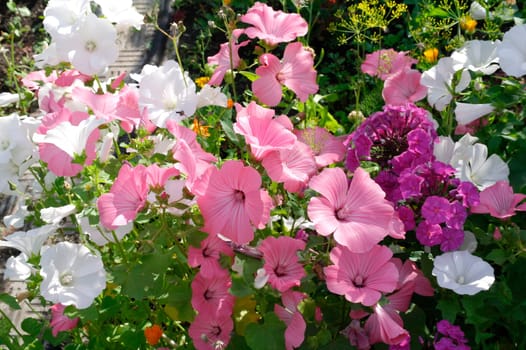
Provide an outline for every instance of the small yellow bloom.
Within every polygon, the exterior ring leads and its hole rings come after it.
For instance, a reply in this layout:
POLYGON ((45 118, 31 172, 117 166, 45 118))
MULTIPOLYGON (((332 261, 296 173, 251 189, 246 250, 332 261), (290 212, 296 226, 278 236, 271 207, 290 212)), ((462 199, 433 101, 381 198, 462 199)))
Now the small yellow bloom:
POLYGON ((223 0, 223 5, 226 6, 230 6, 232 1, 230 0, 223 0))
POLYGON ((437 61, 438 57, 438 53, 439 53, 437 48, 428 48, 430 49, 426 49, 423 53, 425 62, 429 63, 433 63, 437 61))
POLYGON ((460 21, 460 26, 462 30, 469 34, 473 34, 475 31, 477 25, 477 21, 472 18, 468 15, 469 16, 464 16, 460 21))
POLYGON ((211 77, 204 76, 202 77, 200 77, 195 80, 196 85, 200 87, 198 88, 202 88, 209 82, 210 78, 211 77))

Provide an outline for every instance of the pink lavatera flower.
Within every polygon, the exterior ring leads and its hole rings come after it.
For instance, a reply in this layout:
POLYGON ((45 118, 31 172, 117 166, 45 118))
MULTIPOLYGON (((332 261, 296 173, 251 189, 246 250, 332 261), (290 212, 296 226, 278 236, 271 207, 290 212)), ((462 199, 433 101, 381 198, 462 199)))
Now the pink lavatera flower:
POLYGON ((314 61, 312 52, 307 49, 299 42, 287 44, 282 61, 274 55, 269 53, 261 55, 259 59, 261 65, 255 71, 259 78, 252 83, 252 89, 256 97, 262 102, 270 106, 275 106, 281 101, 282 93, 281 85, 283 85, 295 92, 301 102, 305 102, 310 94, 315 94, 318 90, 318 86, 316 82, 316 72, 314 68, 314 61))
POLYGON ((410 69, 412 65, 417 63, 418 61, 408 56, 406 52, 398 52, 393 49, 382 49, 366 55, 365 61, 361 64, 361 69, 363 73, 380 78, 381 80, 385 80, 394 73, 405 70, 410 69))
POLYGON ((146 167, 139 165, 133 168, 125 162, 119 171, 118 175, 109 192, 101 195, 97 201, 97 205, 100 217, 100 222, 105 228, 113 230, 121 226, 126 225, 135 219, 138 213, 144 206, 146 202, 148 191, 148 187, 146 179, 146 167))
POLYGON ((302 315, 298 309, 298 304, 307 296, 303 293, 291 290, 286 290, 281 297, 283 306, 276 304, 274 307, 274 312, 287 326, 285 333, 285 346, 286 350, 291 350, 300 346, 304 340, 306 327, 306 323, 302 315))
POLYGON ((401 70, 391 75, 385 80, 382 95, 386 104, 391 105, 404 105, 407 103, 413 103, 426 97, 427 93, 427 88, 420 84, 421 74, 419 71, 411 69, 412 70, 401 70))
POLYGON ((304 36, 308 30, 308 23, 298 14, 289 14, 282 11, 276 11, 268 5, 257 1, 247 12, 246 14, 240 17, 240 21, 252 25, 243 31, 251 39, 257 38, 264 41, 268 45, 273 46, 283 42, 289 42, 294 40, 298 37, 304 36))
POLYGON ((219 260, 222 255, 227 256, 234 257, 234 253, 231 247, 223 240, 216 235, 210 234, 208 237, 201 241, 199 248, 189 246, 188 251, 188 265, 192 267, 200 267, 200 273, 205 277, 211 277, 210 275, 220 267, 219 260))
POLYGON ((207 271, 206 276, 202 272, 202 270, 195 276, 191 284, 192 290, 192 298, 191 302, 194 309, 200 313, 212 313, 219 312, 231 315, 234 303, 234 296, 229 293, 229 289, 232 285, 232 281, 229 272, 217 266, 213 271, 207 271))
POLYGON ((194 347, 198 350, 213 350, 222 348, 226 349, 230 340, 231 331, 233 331, 234 325, 231 314, 223 312, 211 312, 207 313, 198 313, 189 328, 188 332, 193 341, 194 347))
POLYGON ((382 307, 380 304, 376 304, 373 308, 374 312, 368 319, 365 324, 365 328, 369 336, 369 340, 370 344, 380 343, 380 342, 391 345, 397 345, 406 340, 409 336, 409 332, 403 328, 403 321, 396 310, 395 310, 388 305, 382 307))
POLYGON ((252 101, 246 108, 236 103, 237 116, 233 128, 235 132, 244 136, 246 143, 250 145, 252 155, 258 160, 262 160, 269 152, 284 149, 291 149, 294 145, 297 138, 292 132, 293 126, 287 116, 283 115, 275 117, 275 111, 258 105, 252 101))
POLYGON ((65 305, 59 303, 54 305, 50 307, 51 315, 51 320, 50 325, 52 328, 52 334, 55 338, 59 332, 66 331, 76 328, 78 323, 80 319, 77 317, 72 319, 65 315, 64 314, 65 305))
POLYGON ((306 242, 286 236, 281 236, 277 238, 269 236, 260 244, 259 249, 263 254, 263 258, 265 262, 263 267, 268 278, 268 283, 274 288, 281 292, 284 292, 295 286, 299 286, 302 278, 307 275, 303 267, 298 261, 297 251, 305 249, 306 242))
POLYGON ((298 138, 298 140, 308 145, 314 154, 314 157, 318 168, 322 168, 334 163, 342 161, 344 159, 347 152, 347 148, 343 143, 344 140, 340 137, 336 137, 324 128, 320 127, 314 127, 316 128, 296 129, 293 131, 298 138))
POLYGON ((225 75, 228 70, 237 68, 240 62, 239 51, 240 48, 245 46, 251 41, 247 40, 238 44, 232 41, 229 46, 229 42, 220 44, 220 49, 218 53, 213 56, 208 57, 207 62, 211 65, 217 65, 208 83, 209 85, 216 86, 221 85, 225 75))
POLYGON ((196 200, 201 211, 205 223, 202 230, 210 234, 221 234, 237 244, 243 244, 252 241, 254 234, 254 227, 263 229, 270 218, 270 212, 272 201, 267 192, 261 188, 261 176, 253 167, 245 166, 241 161, 227 160, 220 169, 211 168, 208 183, 201 196, 196 200))
POLYGON ((161 167, 156 164, 152 164, 146 168, 146 182, 150 189, 157 190, 162 189, 165 185, 168 180, 172 177, 178 176, 180 172, 176 168, 170 167, 161 167))
POLYGON ((474 213, 489 214, 494 217, 501 219, 506 219, 512 216, 514 216, 516 211, 526 211, 526 202, 520 204, 526 197, 526 195, 521 193, 514 193, 513 189, 507 181, 501 181, 503 180, 497 182, 493 185, 483 190, 480 194, 480 204, 471 207, 471 212, 474 213))
POLYGON ((296 141, 295 145, 290 149, 275 151, 268 153, 263 159, 262 164, 271 179, 277 182, 283 182, 286 190, 293 193, 299 193, 303 191, 307 185, 311 177, 317 173, 316 163, 311 149, 307 145, 300 141, 296 141))
POLYGON ((392 256, 391 250, 384 246, 376 245, 368 251, 364 253, 355 253, 343 246, 337 246, 330 251, 330 259, 333 264, 324 268, 324 273, 326 278, 327 288, 333 293, 344 296, 349 301, 353 303, 360 303, 366 306, 371 306, 379 301, 383 293, 388 293, 395 290, 399 277, 399 273, 396 267, 390 260, 392 256))
POLYGON ((385 194, 377 183, 372 180, 367 172, 361 168, 356 169, 350 185, 347 176, 341 168, 325 168, 321 174, 312 178, 309 184, 310 188, 318 192, 321 196, 311 198, 307 210, 309 218, 314 224, 317 232, 325 237, 333 233, 335 241, 354 252, 363 253, 368 251, 389 234, 389 230, 393 228, 392 220, 395 214, 392 205, 385 198, 385 194))

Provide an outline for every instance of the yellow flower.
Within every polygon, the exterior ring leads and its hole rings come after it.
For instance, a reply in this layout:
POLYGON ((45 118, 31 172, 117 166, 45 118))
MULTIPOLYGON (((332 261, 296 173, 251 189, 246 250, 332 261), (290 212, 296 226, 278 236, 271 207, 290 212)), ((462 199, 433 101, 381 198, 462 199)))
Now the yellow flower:
POLYGON ((439 53, 437 48, 428 48, 430 49, 426 49, 423 53, 425 62, 429 63, 433 63, 437 61, 438 57, 438 53, 439 53))
POLYGON ((195 80, 196 85, 200 87, 198 88, 202 88, 209 82, 210 78, 211 77, 204 76, 202 77, 200 77, 195 80))
POLYGON ((477 25, 477 21, 472 18, 468 15, 461 18, 460 22, 460 26, 462 30, 469 34, 473 34, 475 31, 477 25))

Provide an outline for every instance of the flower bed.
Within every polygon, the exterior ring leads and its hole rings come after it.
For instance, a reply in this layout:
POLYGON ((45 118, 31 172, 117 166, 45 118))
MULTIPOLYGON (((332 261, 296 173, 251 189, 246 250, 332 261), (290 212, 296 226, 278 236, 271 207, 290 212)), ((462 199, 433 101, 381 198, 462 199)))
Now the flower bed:
POLYGON ((525 311, 521 277, 526 270, 524 262, 525 223, 524 120, 526 57, 521 39, 526 32, 523 9, 507 2, 407 6, 393 1, 365 0, 357 4, 296 2, 280 10, 258 1, 243 9, 225 0, 206 30, 223 30, 226 40, 206 60, 202 76, 190 76, 184 64, 196 64, 178 45, 185 28, 181 21, 165 32, 174 47, 174 59, 102 81, 99 76, 117 59, 117 29, 140 27, 145 20, 129 2, 49 0, 42 22, 51 39, 46 49, 34 58, 39 68, 23 77, 24 94, 2 94, 4 104, 18 107, 39 104, 31 117, 18 112, 0 117, 2 193, 20 195, 27 205, 3 221, 13 232, 0 241, 0 247, 14 248, 20 253, 7 259, 5 278, 27 281, 28 293, 22 296, 0 295, 0 301, 16 309, 23 300, 39 299, 52 317, 27 318, 18 330, 7 318, 1 318, 0 343, 10 349, 41 348, 44 342, 67 349, 296 349, 375 348, 406 349, 523 348, 526 344, 521 334, 525 311), (28 199, 19 190, 21 176, 29 172, 34 180, 34 197, 28 199), (324 51, 336 43, 319 40, 329 32, 353 50, 324 51), (436 32, 422 31, 425 26, 435 26, 436 32))

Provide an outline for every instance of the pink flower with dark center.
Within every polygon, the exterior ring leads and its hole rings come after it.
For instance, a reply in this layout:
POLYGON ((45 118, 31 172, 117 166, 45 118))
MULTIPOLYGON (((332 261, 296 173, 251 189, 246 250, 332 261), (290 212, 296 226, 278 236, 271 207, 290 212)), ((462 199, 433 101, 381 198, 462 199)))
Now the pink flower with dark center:
POLYGON ((336 241, 354 252, 364 253, 368 251, 389 234, 389 230, 393 228, 392 221, 395 214, 393 207, 385 198, 385 194, 378 185, 372 180, 367 172, 361 168, 356 169, 350 185, 347 176, 341 168, 325 168, 321 174, 312 178, 309 187, 319 193, 320 197, 314 197, 310 200, 307 210, 309 218, 315 225, 316 231, 323 236, 333 234, 336 241))
POLYGON ((207 62, 211 65, 217 65, 208 83, 213 86, 217 86, 221 84, 225 75, 228 70, 237 68, 240 62, 240 58, 238 52, 240 47, 246 46, 250 42, 247 40, 238 44, 232 41, 229 46, 229 43, 221 43, 219 52, 216 55, 208 57, 207 62))
POLYGON ((291 350, 300 346, 304 340, 306 327, 306 323, 301 313, 298 309, 298 304, 307 296, 303 293, 290 290, 283 292, 281 297, 283 306, 275 304, 274 308, 274 312, 287 326, 285 333, 285 344, 286 350, 291 350))
POLYGON ((330 292, 340 295, 344 295, 347 300, 353 303, 361 303, 366 306, 371 306, 378 302, 383 293, 388 293, 394 291, 397 286, 399 276, 399 272, 397 268, 390 260, 392 256, 391 250, 384 246, 376 245, 368 251, 364 253, 355 253, 343 246, 337 246, 330 251, 330 259, 333 264, 324 268, 327 286, 330 292))
POLYGON ((362 63, 361 68, 362 72, 369 75, 378 77, 382 80, 386 80, 391 75, 400 71, 410 69, 412 65, 417 63, 418 61, 406 55, 406 52, 397 52, 393 49, 382 49, 369 54, 367 54, 364 63, 362 63))
POLYGON ((268 283, 274 288, 281 292, 283 292, 295 286, 299 286, 302 278, 307 275, 303 267, 298 261, 297 251, 305 249, 306 244, 304 241, 285 236, 281 236, 277 238, 270 236, 263 240, 258 249, 263 253, 263 258, 265 262, 263 267, 268 277, 268 283))
POLYGON ((191 284, 192 290, 192 298, 191 302, 194 309, 200 313, 220 312, 227 314, 231 314, 234 303, 234 296, 229 293, 229 289, 232 285, 232 281, 229 272, 217 266, 213 271, 207 271, 206 275, 200 272, 195 276, 191 284))
POLYGON ((316 82, 316 72, 314 68, 314 61, 312 52, 308 50, 299 42, 295 42, 287 45, 281 62, 277 57, 269 53, 261 55, 259 60, 261 64, 255 71, 259 78, 252 83, 252 89, 256 97, 262 102, 270 106, 276 106, 281 101, 282 93, 281 85, 284 85, 296 93, 301 102, 305 102, 310 94, 315 94, 318 90, 318 86, 316 82))
POLYGON ((231 247, 224 241, 215 235, 212 234, 200 242, 200 249, 189 245, 188 252, 188 265, 192 267, 200 267, 200 273, 205 277, 209 277, 216 269, 220 267, 219 260, 222 255, 233 257, 234 253, 231 247))
POLYGON ((293 126, 289 119, 285 115, 275 116, 274 110, 262 107, 253 102, 246 107, 236 104, 237 117, 233 127, 235 132, 244 136, 247 144, 249 144, 253 156, 258 160, 262 160, 265 155, 272 151, 283 149, 291 149, 297 138, 292 132, 293 126))
POLYGON ((193 344, 197 350, 208 350, 225 349, 229 343, 230 337, 234 325, 230 314, 223 312, 210 312, 206 313, 198 313, 188 330, 189 334, 193 341, 193 344))
POLYGON ((411 69, 409 70, 401 70, 391 75, 385 80, 382 96, 386 104, 391 105, 403 105, 407 103, 412 103, 421 100, 427 96, 427 87, 420 84, 421 74, 419 71, 411 69))
POLYGON ((51 313, 51 320, 50 325, 52 328, 52 334, 55 338, 59 332, 66 331, 76 328, 78 323, 80 319, 77 317, 72 319, 65 315, 64 314, 65 305, 58 303, 53 305, 50 309, 51 313))
POLYGON ((515 211, 526 211, 526 203, 518 204, 526 199, 526 195, 519 193, 514 193, 513 189, 507 181, 498 181, 493 185, 483 190, 480 194, 480 204, 471 207, 471 213, 488 213, 492 216, 501 219, 505 219, 515 215, 515 211))
POLYGON ((272 200, 266 191, 261 189, 261 176, 254 168, 243 165, 242 161, 230 160, 224 163, 221 169, 211 168, 208 184, 202 195, 197 199, 205 224, 202 230, 211 234, 221 234, 236 243, 241 244, 250 242, 254 236, 254 228, 264 228, 270 217, 270 211, 272 200))
POLYGON ((304 36, 308 30, 308 23, 298 14, 289 14, 282 11, 275 11, 269 6, 260 2, 256 2, 247 12, 245 15, 241 16, 240 21, 252 25, 243 31, 251 39, 257 38, 263 40, 268 45, 273 46, 283 42, 289 42, 294 40, 299 36, 304 36))
POLYGON ((135 219, 138 213, 144 206, 146 202, 148 191, 148 187, 146 179, 146 167, 139 165, 134 168, 125 162, 119 171, 118 175, 109 192, 101 195, 97 201, 101 224, 106 228, 112 230, 129 223, 135 219))

